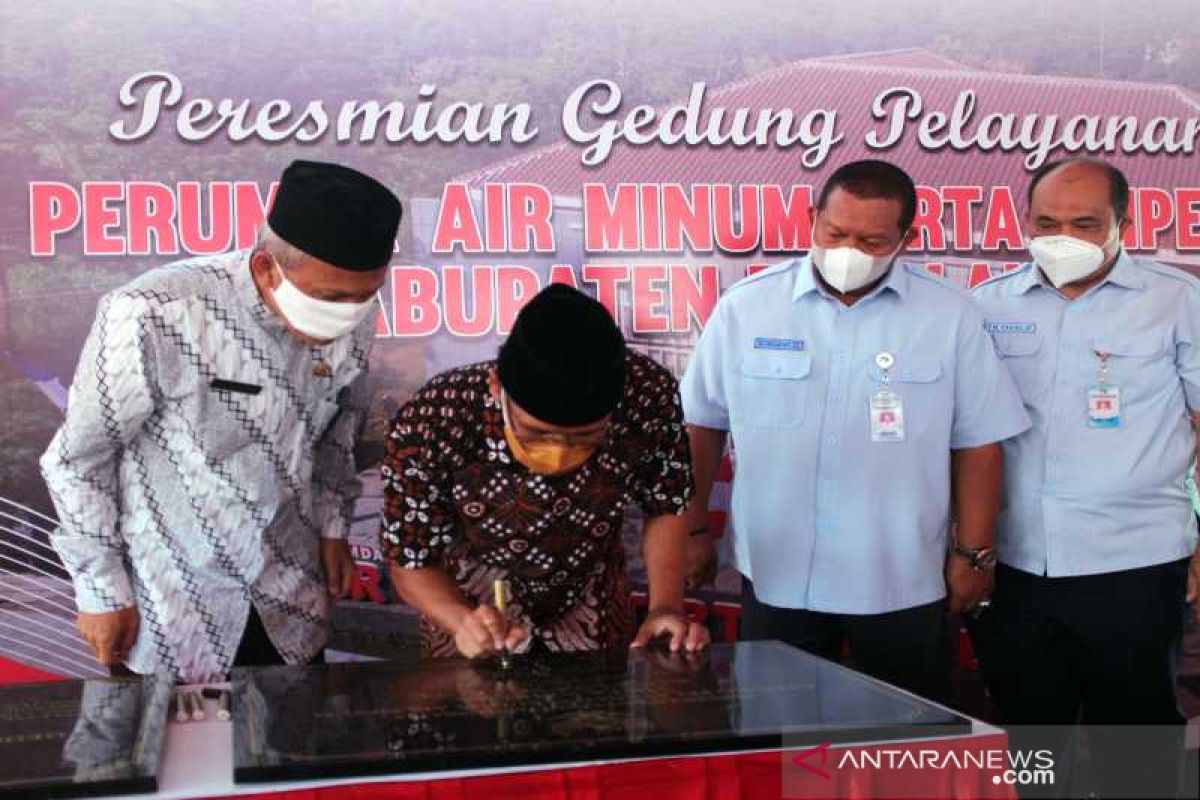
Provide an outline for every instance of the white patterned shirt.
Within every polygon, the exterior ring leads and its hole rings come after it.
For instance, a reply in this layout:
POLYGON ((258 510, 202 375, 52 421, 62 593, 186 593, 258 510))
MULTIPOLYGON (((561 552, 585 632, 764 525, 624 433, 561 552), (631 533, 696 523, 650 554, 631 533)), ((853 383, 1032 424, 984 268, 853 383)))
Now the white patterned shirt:
POLYGON ((230 670, 252 603, 276 648, 289 664, 310 660, 326 642, 329 601, 321 574, 319 537, 344 538, 360 488, 352 451, 365 416, 367 355, 375 331, 372 317, 351 334, 321 348, 301 343, 263 302, 250 273, 248 250, 182 261, 149 272, 102 299, 72 385, 66 419, 40 462, 61 521, 52 541, 72 577, 80 611, 104 612, 137 605, 142 628, 126 664, 137 673, 166 672, 187 681, 214 680, 230 670))

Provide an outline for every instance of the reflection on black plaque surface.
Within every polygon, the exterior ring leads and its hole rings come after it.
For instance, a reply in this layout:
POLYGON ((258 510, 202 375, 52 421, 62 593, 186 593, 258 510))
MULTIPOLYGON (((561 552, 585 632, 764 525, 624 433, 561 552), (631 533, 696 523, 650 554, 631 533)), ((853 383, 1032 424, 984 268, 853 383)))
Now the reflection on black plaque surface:
POLYGON ((851 671, 774 641, 715 646, 700 655, 670 654, 661 650, 584 654, 545 654, 516 659, 512 670, 503 670, 494 662, 475 664, 459 659, 437 659, 417 664, 386 662, 237 670, 233 676, 235 781, 248 782, 544 764, 602 759, 777 748, 786 734, 789 744, 910 739, 967 732, 969 720, 874 682, 851 671))
POLYGON ((0 796, 29 797, 58 797, 153 792, 157 790, 157 775, 170 697, 170 684, 164 680, 149 678, 130 680, 86 680, 0 688, 0 796))

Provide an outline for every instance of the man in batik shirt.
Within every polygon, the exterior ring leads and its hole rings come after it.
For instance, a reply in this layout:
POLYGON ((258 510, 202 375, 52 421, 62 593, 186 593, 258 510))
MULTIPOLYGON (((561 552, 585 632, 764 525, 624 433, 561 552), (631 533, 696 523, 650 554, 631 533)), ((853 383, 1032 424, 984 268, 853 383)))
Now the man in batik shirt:
POLYGON ((386 501, 383 535, 394 583, 403 599, 422 613, 422 647, 428 655, 477 657, 505 650, 585 651, 645 644, 659 636, 670 636, 670 649, 698 650, 708 643, 708 630, 687 620, 683 612, 684 509, 693 490, 688 446, 676 381, 663 367, 626 349, 621 333, 603 306, 568 286, 552 285, 523 307, 496 361, 467 366, 435 377, 396 415, 383 470, 386 501), (649 615, 634 634, 621 530, 625 509, 633 504, 644 514, 644 547, 649 586, 649 615), (504 616, 492 604, 494 581, 507 579, 512 597, 504 616))
POLYGON ((352 507, 361 489, 352 454, 365 412, 367 354, 374 335, 376 293, 385 280, 401 212, 400 202, 387 188, 360 172, 332 164, 296 162, 285 171, 257 246, 210 258, 191 259, 153 270, 103 298, 71 388, 66 419, 40 462, 62 524, 51 540, 74 581, 81 633, 101 662, 117 671, 164 672, 188 682, 219 680, 233 665, 309 662, 325 645, 330 597, 344 596, 354 567, 346 541, 352 507))

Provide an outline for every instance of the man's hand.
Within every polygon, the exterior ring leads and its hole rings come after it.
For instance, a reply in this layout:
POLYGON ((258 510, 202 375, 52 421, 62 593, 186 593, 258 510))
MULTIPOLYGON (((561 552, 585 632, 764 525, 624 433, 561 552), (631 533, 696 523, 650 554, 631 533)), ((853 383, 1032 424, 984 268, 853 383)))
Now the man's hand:
POLYGON ((523 643, 529 634, 523 626, 512 624, 493 606, 482 605, 464 614, 454 629, 455 644, 459 652, 468 659, 474 659, 504 650, 514 650, 523 643))
POLYGON ((990 595, 994 584, 994 570, 976 571, 965 558, 949 553, 945 567, 945 578, 948 594, 949 608, 952 613, 961 613, 974 611, 979 603, 990 595))
POLYGON ((1195 621, 1200 625, 1200 547, 1198 547, 1191 558, 1189 564, 1187 582, 1186 601, 1192 604, 1192 610, 1195 621))
POLYGON ((711 584, 716 577, 718 564, 716 544, 714 539, 709 532, 689 534, 686 545, 684 569, 685 573, 685 588, 694 589, 711 584))
POLYGON ((120 665, 127 658, 137 639, 140 621, 136 607, 128 607, 113 612, 95 613, 79 612, 77 620, 77 627, 83 639, 90 644, 99 663, 106 666, 120 665))
POLYGON ((631 643, 630 648, 643 647, 657 637, 670 635, 669 649, 674 653, 682 648, 689 652, 697 651, 707 647, 710 642, 710 634, 705 626, 689 621, 683 614, 673 610, 650 611, 631 643))
POLYGON ((343 599, 350 595, 355 565, 347 540, 338 538, 322 538, 320 542, 321 552, 321 560, 329 595, 334 599, 343 599))

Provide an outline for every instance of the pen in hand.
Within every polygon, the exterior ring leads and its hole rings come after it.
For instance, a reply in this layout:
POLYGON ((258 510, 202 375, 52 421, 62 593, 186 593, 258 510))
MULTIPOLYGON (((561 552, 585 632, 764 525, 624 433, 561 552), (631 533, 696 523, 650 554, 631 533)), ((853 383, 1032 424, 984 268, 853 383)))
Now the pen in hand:
MULTIPOLYGON (((507 605, 509 590, 509 586, 507 581, 502 579, 497 579, 494 583, 494 594, 495 606, 500 615, 507 620, 507 605)), ((502 669, 510 669, 512 665, 511 655, 509 651, 507 642, 506 640, 500 655, 500 662, 502 669)))

